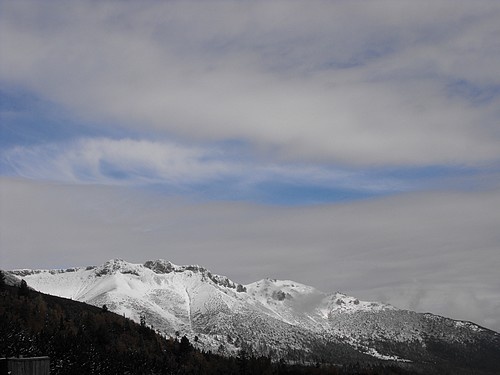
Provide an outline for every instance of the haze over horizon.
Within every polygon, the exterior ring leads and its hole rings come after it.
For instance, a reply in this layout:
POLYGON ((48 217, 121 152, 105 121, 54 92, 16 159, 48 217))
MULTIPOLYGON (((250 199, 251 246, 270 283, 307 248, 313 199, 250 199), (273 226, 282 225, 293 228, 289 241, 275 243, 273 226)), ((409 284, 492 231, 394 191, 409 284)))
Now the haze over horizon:
POLYGON ((114 257, 137 263, 160 258, 179 264, 199 264, 243 284, 267 277, 295 280, 327 292, 340 291, 367 300, 379 300, 400 307, 468 320, 500 332, 500 80, 500 3, 493 1, 258 1, 124 2, 0 1, 0 268, 59 268, 100 264, 114 257))

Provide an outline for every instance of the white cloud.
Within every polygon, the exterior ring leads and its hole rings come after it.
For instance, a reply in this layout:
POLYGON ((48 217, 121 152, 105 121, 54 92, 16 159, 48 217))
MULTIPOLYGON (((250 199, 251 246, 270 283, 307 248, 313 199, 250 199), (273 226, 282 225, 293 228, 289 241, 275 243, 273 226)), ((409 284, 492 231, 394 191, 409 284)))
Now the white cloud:
POLYGON ((85 138, 48 144, 11 147, 0 153, 3 169, 12 171, 11 175, 36 180, 70 183, 133 186, 148 186, 155 184, 188 192, 193 186, 202 185, 207 186, 225 181, 226 189, 238 189, 243 198, 259 192, 259 184, 266 183, 289 185, 302 188, 321 187, 331 189, 346 189, 353 191, 377 194, 411 189, 405 182, 386 176, 378 176, 359 170, 350 170, 335 168, 326 165, 278 163, 270 163, 237 153, 237 158, 230 150, 215 146, 195 147, 167 141, 137 140, 128 138, 122 139, 101 138, 85 138))
POLYGON ((42 4, 35 2, 7 2, 3 7, 1 27, 2 57, 0 77, 3 81, 23 86, 72 109, 80 116, 116 122, 139 129, 150 128, 197 140, 244 139, 264 148, 277 150, 279 156, 294 160, 317 160, 366 165, 417 165, 497 161, 500 156, 498 94, 480 104, 449 92, 450 84, 462 82, 479 90, 500 85, 500 48, 497 41, 500 30, 500 5, 492 1, 354 2, 177 2, 105 3, 73 2, 69 7, 56 1, 42 4))
POLYGON ((130 184, 162 182, 174 185, 206 180, 228 172, 228 165, 213 160, 202 161, 206 158, 213 157, 209 151, 191 147, 184 147, 173 143, 142 140, 123 139, 117 140, 105 138, 86 138, 74 142, 26 147, 18 146, 8 150, 3 153, 6 164, 15 170, 17 175, 34 179, 49 180, 64 182, 96 182, 104 184, 130 184))
POLYGON ((0 239, 0 261, 4 268, 31 267, 61 267, 94 264, 116 257, 136 262, 165 257, 177 263, 200 264, 243 283, 266 277, 291 279, 313 285, 325 291, 339 290, 367 300, 378 299, 391 302, 400 307, 432 312, 459 319, 468 319, 499 331, 500 287, 498 273, 500 266, 500 238, 498 233, 500 192, 410 194, 362 202, 304 208, 282 208, 218 202, 195 204, 115 187, 44 184, 3 178, 1 182, 0 239))

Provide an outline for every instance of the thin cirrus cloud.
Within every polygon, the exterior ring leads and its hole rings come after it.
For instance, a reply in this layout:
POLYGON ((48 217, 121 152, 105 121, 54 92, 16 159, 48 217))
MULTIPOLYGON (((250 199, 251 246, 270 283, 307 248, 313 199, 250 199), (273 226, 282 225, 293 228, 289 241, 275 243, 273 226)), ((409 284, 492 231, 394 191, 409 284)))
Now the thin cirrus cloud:
POLYGON ((40 180, 67 183, 71 183, 131 186, 142 186, 155 185, 168 191, 185 192, 196 192, 196 187, 203 186, 209 191, 197 193, 206 199, 210 199, 210 186, 223 185, 227 196, 231 196, 230 189, 238 189, 240 199, 248 200, 255 197, 261 185, 280 184, 282 189, 287 185, 304 190, 302 197, 297 203, 305 203, 308 189, 343 190, 364 195, 377 195, 398 191, 404 191, 410 187, 401 180, 387 176, 374 176, 362 171, 357 172, 313 164, 258 163, 251 158, 243 159, 241 154, 235 155, 223 151, 216 147, 210 148, 188 146, 165 141, 100 138, 84 138, 76 140, 35 146, 16 146, 2 152, 1 164, 5 173, 34 180, 40 180))
POLYGON ((184 147, 171 143, 125 139, 117 140, 105 138, 89 138, 56 144, 43 145, 32 147, 15 147, 5 152, 3 157, 4 163, 14 171, 16 175, 32 179, 51 180, 63 182, 113 184, 142 184, 160 182, 168 183, 175 185, 212 179, 230 172, 230 164, 214 160, 210 161, 202 160, 211 156, 208 151, 191 147, 184 147))
POLYGON ((498 37, 500 6, 492 2, 441 1, 425 2, 295 2, 184 2, 99 3, 77 2, 68 8, 55 1, 42 5, 37 2, 7 3, 3 5, 1 79, 33 90, 87 118, 110 120, 132 128, 150 129, 200 141, 243 139, 258 147, 273 148, 279 157, 294 161, 307 160, 357 165, 388 165, 479 164, 500 159, 498 131, 500 82, 498 37))

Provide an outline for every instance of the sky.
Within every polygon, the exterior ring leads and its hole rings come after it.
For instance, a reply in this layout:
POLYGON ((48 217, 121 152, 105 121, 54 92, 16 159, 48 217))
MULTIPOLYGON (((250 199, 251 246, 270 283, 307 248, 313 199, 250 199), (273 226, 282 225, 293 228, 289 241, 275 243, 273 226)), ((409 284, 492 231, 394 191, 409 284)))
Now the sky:
POLYGON ((243 284, 267 277, 296 280, 327 292, 340 291, 362 299, 388 302, 398 307, 463 319, 500 331, 500 51, 500 2, 483 0, 381 1, 235 1, 0 1, 0 268, 62 268, 102 263, 115 257, 138 263, 161 258, 180 264, 199 264, 243 284))

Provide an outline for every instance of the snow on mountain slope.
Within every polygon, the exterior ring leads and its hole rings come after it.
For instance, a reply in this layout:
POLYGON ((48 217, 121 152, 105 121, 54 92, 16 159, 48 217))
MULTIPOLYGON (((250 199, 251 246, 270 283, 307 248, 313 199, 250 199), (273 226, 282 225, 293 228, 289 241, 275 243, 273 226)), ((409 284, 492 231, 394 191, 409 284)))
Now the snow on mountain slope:
POLYGON ((338 292, 331 294, 326 294, 310 286, 304 285, 293 281, 285 280, 264 279, 246 286, 248 294, 269 313, 290 324, 305 326, 313 330, 324 329, 330 327, 330 322, 334 314, 339 313, 353 313, 363 311, 367 312, 372 311, 395 310, 396 308, 390 305, 373 302, 365 302, 338 292))
POLYGON ((178 266, 163 260, 149 261, 144 264, 132 264, 116 258, 98 267, 74 268, 63 270, 17 270, 12 272, 19 276, 23 276, 30 286, 46 293, 77 300, 99 306, 105 304, 112 310, 138 320, 142 310, 152 318, 152 324, 166 334, 172 334, 176 331, 193 331, 191 317, 197 315, 244 310, 257 311, 289 324, 302 326, 315 330, 329 326, 328 319, 336 312, 375 311, 395 308, 372 302, 363 302, 339 293, 328 295, 313 288, 296 282, 266 279, 245 286, 237 285, 226 277, 215 275, 200 266, 178 266))
POLYGON ((195 313, 202 313, 212 309, 230 309, 237 304, 236 291, 237 286, 227 278, 212 274, 199 266, 177 266, 165 261, 147 262, 143 265, 129 263, 122 260, 111 260, 98 267, 75 268, 64 270, 17 270, 12 273, 25 279, 30 286, 46 293, 77 300, 99 306, 106 304, 109 309, 138 321, 141 314, 148 316, 148 322, 166 334, 173 335, 175 331, 192 332, 191 315, 195 313))
POLYGON ((429 314, 423 314, 402 310, 382 303, 361 301, 341 293, 326 294, 312 287, 288 280, 265 279, 243 286, 235 283, 226 277, 213 274, 201 266, 178 266, 164 260, 148 261, 143 264, 134 264, 116 259, 97 267, 75 268, 64 270, 16 270, 11 273, 25 279, 29 286, 46 293, 77 300, 98 306, 106 305, 112 311, 138 321, 144 315, 147 323, 163 334, 173 336, 178 332, 192 339, 198 335, 197 346, 224 354, 233 354, 240 349, 287 360, 322 361, 379 359, 405 361, 440 361, 440 350, 456 343, 481 347, 483 352, 500 353, 500 339, 498 334, 468 322, 459 322, 429 314))

